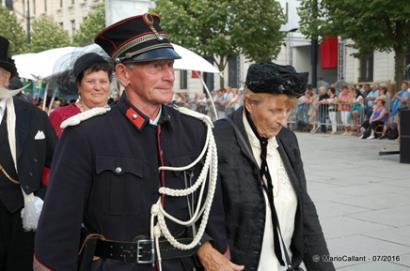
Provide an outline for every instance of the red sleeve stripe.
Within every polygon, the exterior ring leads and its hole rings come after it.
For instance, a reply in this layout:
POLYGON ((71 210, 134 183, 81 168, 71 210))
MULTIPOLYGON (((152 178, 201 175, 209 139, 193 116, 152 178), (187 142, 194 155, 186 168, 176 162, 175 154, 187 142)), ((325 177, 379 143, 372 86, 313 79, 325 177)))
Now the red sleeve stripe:
POLYGON ((42 173, 41 184, 44 186, 48 186, 50 172, 50 168, 46 167, 45 166, 42 173))
POLYGON ((53 271, 53 270, 47 267, 42 263, 34 256, 33 265, 33 271, 53 271))

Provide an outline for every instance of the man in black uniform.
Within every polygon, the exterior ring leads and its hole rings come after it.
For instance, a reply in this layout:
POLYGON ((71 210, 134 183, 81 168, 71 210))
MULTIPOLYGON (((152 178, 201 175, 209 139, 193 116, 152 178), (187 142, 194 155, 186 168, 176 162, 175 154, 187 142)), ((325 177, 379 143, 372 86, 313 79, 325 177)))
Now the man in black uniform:
MULTIPOLYGON (((123 20, 99 32, 95 41, 116 60, 116 73, 125 91, 119 102, 110 109, 97 108, 76 116, 62 125, 81 124, 66 128, 60 140, 53 165, 49 189, 40 221, 36 241, 34 267, 38 270, 74 271, 79 268, 85 270, 154 270, 161 267, 165 270, 193 270, 195 263, 195 249, 185 250, 176 249, 164 240, 160 240, 159 249, 155 249, 157 257, 153 262, 153 236, 156 232, 151 223, 151 206, 157 202, 169 213, 181 220, 188 220, 192 214, 192 205, 188 204, 187 197, 173 197, 162 195, 158 192, 160 187, 184 189, 198 177, 201 166, 197 166, 185 172, 170 172, 158 169, 162 165, 177 167, 188 165, 199 156, 207 139, 207 127, 200 121, 165 105, 172 102, 172 90, 174 79, 173 60, 179 58, 159 24, 159 16, 146 14, 123 20), (83 246, 81 264, 77 264, 82 223, 89 235, 83 246), (157 262, 160 250, 162 262, 157 262), (86 263, 95 256, 91 264, 86 263)), ((217 187, 208 225, 200 243, 211 244, 222 253, 226 247, 224 221, 219 188, 217 187)), ((172 235, 178 240, 184 239, 186 244, 196 233, 196 228, 188 228, 167 220, 168 227, 172 235)), ((189 195, 188 199, 191 203, 195 197, 189 195)))
POLYGON ((19 92, 9 90, 11 77, 18 75, 13 60, 8 57, 9 41, 0 35, 0 271, 27 271, 32 270, 32 262, 34 243, 34 232, 41 207, 46 188, 46 173, 50 164, 54 148, 57 138, 45 112, 15 96, 19 92), (37 211, 37 219, 32 211, 33 206, 37 211), (34 219, 29 221, 27 215, 33 215, 34 219))

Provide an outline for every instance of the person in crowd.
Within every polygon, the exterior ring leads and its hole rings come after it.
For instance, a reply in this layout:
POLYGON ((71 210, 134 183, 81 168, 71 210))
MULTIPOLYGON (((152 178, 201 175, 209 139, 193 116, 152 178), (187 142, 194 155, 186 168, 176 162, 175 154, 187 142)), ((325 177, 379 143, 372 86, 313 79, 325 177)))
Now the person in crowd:
POLYGON ((47 173, 50 166, 57 137, 48 119, 47 114, 30 103, 16 96, 20 90, 9 90, 10 77, 17 77, 17 71, 13 61, 8 55, 9 41, 0 35, 0 271, 31 271, 34 245, 34 237, 38 219, 46 190, 47 180, 47 173))
POLYGON ((344 85, 341 91, 338 96, 338 100, 341 118, 342 123, 344 128, 344 132, 343 135, 350 135, 351 133, 350 113, 352 108, 353 97, 353 93, 352 93, 347 85, 344 85))
MULTIPOLYGON (((244 97, 244 105, 227 118, 216 121, 214 131, 218 149, 219 175, 223 191, 225 218, 229 242, 229 249, 232 261, 245 266, 245 270, 273 271, 282 270, 299 270, 299 266, 303 261, 308 271, 335 270, 333 263, 320 260, 316 261, 314 255, 319 258, 329 254, 314 204, 307 193, 305 176, 296 135, 286 127, 287 120, 290 110, 297 104, 296 96, 303 93, 307 79, 307 73, 297 73, 292 66, 282 66, 272 63, 256 63, 249 67, 246 78, 246 87, 244 97)), ((215 270, 232 270, 220 268, 215 270)))
POLYGON ((215 178, 216 154, 215 145, 211 135, 212 122, 205 116, 198 113, 168 106, 172 101, 175 78, 173 64, 180 57, 173 48, 166 33, 161 29, 159 16, 147 13, 125 19, 104 29, 96 35, 95 41, 116 61, 115 71, 119 81, 125 89, 120 101, 111 108, 99 108, 79 121, 66 128, 59 142, 52 168, 50 184, 36 237, 34 260, 35 270, 88 270, 135 271, 161 270, 174 271, 192 270, 198 263, 194 254, 206 253, 200 257, 206 270, 216 270, 213 265, 216 260, 229 266, 233 265, 228 259, 214 252, 208 252, 200 249, 211 244, 220 252, 224 252, 227 246, 220 187, 215 178), (186 189, 194 184, 198 178, 203 178, 202 170, 212 172, 209 182, 204 180, 209 186, 208 193, 186 189), (79 262, 80 238, 82 225, 89 232, 83 243, 79 262), (205 162, 200 155, 205 148, 211 153, 205 162), (176 193, 181 190, 186 193, 176 197, 176 193), (204 209, 203 215, 195 211, 204 209))
POLYGON ((309 124, 309 117, 308 113, 314 99, 314 95, 313 90, 311 87, 307 87, 304 93, 301 97, 298 98, 297 105, 297 125, 302 131, 306 129, 306 128, 309 124))
POLYGON ((391 101, 390 92, 389 92, 387 87, 385 86, 381 86, 379 89, 379 97, 383 98, 386 102, 385 101, 385 106, 388 112, 392 111, 391 110, 391 101))
POLYGON ((225 110, 225 106, 227 102, 225 98, 225 89, 223 88, 216 90, 214 97, 213 97, 218 117, 219 118, 224 118, 226 115, 225 110))
POLYGON ((319 96, 316 88, 312 88, 312 90, 310 98, 310 105, 308 110, 308 114, 309 124, 311 124, 311 128, 310 132, 313 133, 315 133, 319 127, 319 119, 318 121, 319 114, 317 113, 318 107, 318 100, 319 96))
POLYGON ((384 97, 380 97, 375 100, 375 104, 373 107, 373 112, 369 119, 362 124, 362 134, 361 139, 373 139, 375 138, 375 134, 376 128, 380 125, 384 125, 388 117, 388 112, 386 108, 385 107, 385 102, 386 102, 384 97))
POLYGON ((51 113, 52 112, 56 109, 62 106, 61 101, 59 98, 55 98, 53 101, 51 109, 51 113))
POLYGON ((354 95, 353 99, 352 108, 353 128, 353 130, 356 134, 358 136, 360 132, 359 126, 363 123, 364 119, 363 120, 364 110, 364 99, 362 94, 359 89, 352 87, 351 86, 351 90, 354 95))
POLYGON ((365 104, 367 105, 367 109, 365 121, 366 119, 367 121, 370 117, 372 113, 374 102, 379 95, 379 85, 377 84, 373 84, 370 89, 370 90, 365 97, 365 104))
POLYGON ((337 111, 337 105, 338 99, 336 95, 336 90, 334 87, 330 87, 328 91, 329 98, 324 101, 328 103, 329 119, 331 124, 332 130, 331 134, 336 134, 337 132, 337 121, 336 117, 337 111))
POLYGON ((61 127, 62 122, 71 117, 80 113, 96 107, 102 107, 107 106, 110 89, 111 78, 112 76, 112 66, 108 61, 98 54, 94 53, 86 53, 78 58, 74 64, 73 73, 76 83, 78 91, 78 99, 76 102, 63 107, 60 107, 52 111, 49 117, 52 124, 58 136, 61 137, 63 130, 61 127))
POLYGON ((318 100, 319 104, 318 108, 319 112, 320 126, 320 131, 323 133, 327 133, 327 126, 326 122, 328 118, 329 114, 329 105, 327 101, 330 97, 329 97, 327 88, 323 86, 319 88, 319 98, 318 100))
POLYGON ((401 83, 401 87, 400 89, 393 98, 392 105, 391 116, 393 120, 393 122, 397 123, 398 134, 399 133, 400 135, 400 128, 399 109, 403 108, 408 106, 408 103, 410 106, 410 91, 409 84, 406 80, 401 83))

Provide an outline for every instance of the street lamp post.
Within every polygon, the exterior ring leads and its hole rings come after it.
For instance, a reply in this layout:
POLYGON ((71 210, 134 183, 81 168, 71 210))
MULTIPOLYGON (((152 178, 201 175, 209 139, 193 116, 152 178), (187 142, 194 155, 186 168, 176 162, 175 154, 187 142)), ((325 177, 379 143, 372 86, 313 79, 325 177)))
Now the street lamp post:
POLYGON ((30 0, 27 0, 27 9, 26 26, 27 36, 29 47, 31 44, 31 27, 30 10, 30 0))
POLYGON ((316 88, 317 86, 317 75, 318 57, 318 42, 317 38, 313 38, 311 41, 311 70, 312 68, 311 75, 311 83, 313 88, 316 88))

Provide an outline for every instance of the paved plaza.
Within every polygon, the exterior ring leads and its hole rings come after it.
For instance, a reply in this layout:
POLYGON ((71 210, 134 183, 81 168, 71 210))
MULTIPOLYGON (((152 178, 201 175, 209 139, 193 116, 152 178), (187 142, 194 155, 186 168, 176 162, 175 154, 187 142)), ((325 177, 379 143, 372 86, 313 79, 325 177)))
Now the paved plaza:
POLYGON ((350 136, 297 133, 300 145, 308 183, 308 189, 312 198, 316 205, 324 232, 327 239, 330 252, 337 270, 348 271, 397 271, 410 270, 410 164, 399 164, 399 155, 379 156, 379 151, 383 148, 390 150, 399 150, 398 141, 384 140, 363 140, 350 136))

